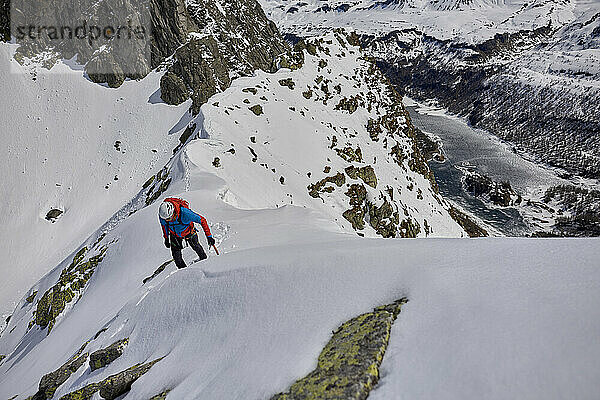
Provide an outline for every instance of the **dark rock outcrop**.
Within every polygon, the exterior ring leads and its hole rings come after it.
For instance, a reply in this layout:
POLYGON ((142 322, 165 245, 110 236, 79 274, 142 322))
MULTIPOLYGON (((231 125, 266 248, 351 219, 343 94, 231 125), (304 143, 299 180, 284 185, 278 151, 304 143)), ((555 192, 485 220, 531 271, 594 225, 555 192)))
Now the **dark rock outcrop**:
POLYGON ((378 187, 377 186, 377 178, 372 166, 368 165, 370 166, 358 167, 350 166, 344 169, 346 173, 351 179, 356 179, 360 178, 364 183, 374 188, 378 187))
POLYGON ((149 399, 150 400, 165 400, 167 396, 170 391, 171 390, 166 390, 162 392, 161 393, 156 395, 149 399))
MULTIPOLYGON (((26 0, 12 0, 25 4, 15 9, 24 11, 16 16, 25 21, 46 21, 49 26, 52 21, 55 26, 70 26, 76 21, 86 20, 87 25, 105 26, 107 17, 111 23, 123 15, 140 35, 126 40, 105 40, 102 36, 97 40, 54 40, 49 37, 38 39, 18 39, 19 46, 15 59, 20 60, 48 51, 56 55, 50 59, 50 66, 60 58, 70 59, 77 54, 77 61, 85 66, 85 70, 90 80, 99 83, 105 83, 110 87, 118 87, 127 79, 140 79, 159 66, 165 67, 166 71, 161 80, 161 98, 168 104, 180 104, 190 98, 193 100, 192 109, 195 114, 211 95, 228 88, 233 78, 250 74, 257 69, 271 71, 277 69, 276 58, 289 49, 273 22, 269 21, 256 0, 228 0, 217 3, 213 0, 197 0, 186 3, 182 0, 150 0, 148 8, 144 2, 104 1, 93 7, 89 7, 84 0, 53 1, 33 3, 26 0)), ((0 13, 0 26, 6 26, 8 10, 0 13)), ((8 7, 6 0, 2 0, 2 8, 8 7)))
POLYGON ((66 363, 56 370, 43 376, 40 381, 38 389, 38 392, 27 400, 42 400, 51 399, 58 388, 61 385, 75 372, 84 364, 88 357, 88 353, 82 353, 88 343, 85 343, 66 363))
POLYGON ((336 186, 340 187, 345 184, 346 179, 343 173, 338 172, 336 175, 330 176, 324 178, 308 186, 308 191, 310 196, 316 198, 320 198, 320 193, 325 192, 331 193, 335 188, 330 185, 326 185, 329 183, 335 184, 336 186))
POLYGON ((331 399, 364 400, 379 380, 379 367, 383 359, 389 340, 392 326, 407 299, 401 299, 389 305, 376 308, 373 312, 363 314, 344 323, 334 332, 332 337, 319 356, 317 367, 305 377, 297 381, 284 393, 280 393, 272 397, 271 400, 331 399))
POLYGON ((106 348, 98 350, 90 354, 89 359, 90 370, 93 371, 105 367, 122 355, 124 348, 128 343, 130 339, 126 338, 115 342, 106 348))
POLYGON ((450 216, 465 230, 470 237, 485 237, 489 236, 488 232, 477 224, 469 217, 465 214, 454 207, 450 207, 449 212, 450 216))
POLYGON ((143 375, 148 372, 153 365, 160 361, 163 357, 144 364, 138 364, 116 374, 112 375, 98 383, 93 383, 61 397, 60 400, 88 400, 92 398, 97 391, 103 399, 109 400, 113 400, 126 393, 131 389, 131 385, 143 375))
POLYGON ((483 198, 500 207, 506 207, 520 203, 522 199, 512 188, 508 181, 502 182, 495 182, 490 178, 474 170, 464 170, 463 182, 463 186, 466 191, 473 196, 483 198))
POLYGON ((256 116, 259 116, 263 114, 263 109, 261 105, 258 104, 250 107, 249 106, 249 110, 253 112, 256 116))
POLYGON ((62 210, 53 208, 46 213, 45 219, 51 222, 55 222, 63 213, 63 211, 62 210))
POLYGON ((62 312, 69 303, 79 296, 94 272, 95 268, 102 260, 108 248, 109 247, 105 246, 98 250, 97 254, 84 261, 85 256, 88 250, 87 247, 82 248, 74 257, 71 264, 62 271, 58 281, 55 285, 46 291, 40 299, 34 312, 35 319, 30 323, 30 327, 34 324, 39 325, 41 329, 48 327, 48 335, 53 327, 56 319, 62 312))

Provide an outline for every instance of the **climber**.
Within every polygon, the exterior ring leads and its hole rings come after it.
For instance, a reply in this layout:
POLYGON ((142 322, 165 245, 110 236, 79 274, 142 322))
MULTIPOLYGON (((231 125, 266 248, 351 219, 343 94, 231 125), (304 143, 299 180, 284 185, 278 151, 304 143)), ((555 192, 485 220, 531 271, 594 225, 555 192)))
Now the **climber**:
POLYGON ((194 222, 200 223, 206 236, 209 246, 214 246, 215 242, 205 218, 190 210, 188 202, 184 200, 176 198, 166 198, 159 208, 159 220, 162 227, 165 247, 170 248, 176 265, 179 269, 187 267, 182 256, 183 240, 186 240, 197 254, 201 260, 207 259, 207 255, 199 242, 197 232, 194 226, 194 222))

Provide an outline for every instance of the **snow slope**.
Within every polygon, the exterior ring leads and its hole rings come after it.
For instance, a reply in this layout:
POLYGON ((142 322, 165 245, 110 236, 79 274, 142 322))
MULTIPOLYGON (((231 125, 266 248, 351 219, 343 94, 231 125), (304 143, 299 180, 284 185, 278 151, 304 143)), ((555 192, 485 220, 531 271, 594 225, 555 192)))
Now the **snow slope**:
POLYGON ((0 316, 9 313, 25 290, 71 252, 82 240, 93 232, 137 193, 145 180, 168 161, 186 124, 176 124, 186 117, 186 106, 174 107, 155 102, 160 75, 153 73, 140 82, 128 81, 120 89, 110 89, 87 81, 75 63, 70 63, 74 70, 61 62, 49 71, 33 64, 23 67, 11 59, 16 46, 0 42, 0 78, 3 94, 0 117, 0 128, 4 142, 0 154, 2 196, 0 200, 0 252, 3 257, 0 268, 0 316), (61 209, 65 213, 54 223, 45 220, 46 213, 53 208, 61 209), (114 146, 120 141, 119 150, 114 146))
MULTIPOLYGON (((367 192, 367 201, 379 206, 385 202, 393 207, 400 221, 412 221, 421 228, 418 236, 457 237, 466 235, 448 214, 449 205, 437 194, 427 177, 414 166, 420 162, 415 157, 413 141, 406 132, 408 128, 407 112, 390 93, 391 89, 379 72, 371 69, 371 64, 364 59, 358 48, 345 42, 341 35, 327 34, 322 42, 323 48, 316 56, 305 53, 304 67, 295 71, 283 69, 273 75, 258 71, 253 78, 240 78, 226 91, 213 97, 194 122, 202 135, 211 139, 190 144, 192 162, 212 170, 228 183, 228 191, 222 195, 235 206, 250 208, 274 207, 289 204, 318 209, 330 220, 336 221, 342 231, 353 232, 353 226, 341 215, 353 204, 346 192, 355 184, 363 185, 367 192), (309 195, 311 185, 337 173, 344 174, 344 185, 331 184, 316 197, 309 195), (359 178, 352 178, 345 170, 349 167, 372 167, 377 181, 374 188, 359 178), (389 117, 388 127, 397 122, 398 128, 382 129, 377 138, 372 139, 368 127, 370 121, 389 117), (350 112, 339 107, 344 100, 358 98, 358 110, 350 112), (360 148, 361 160, 349 160, 340 150, 360 148), (399 164, 392 152, 393 146, 400 146, 404 158, 399 164), (257 116, 249 108, 259 105, 264 113, 257 116), (295 89, 281 84, 289 79, 295 89), (215 169, 212 162, 218 157, 220 166, 215 169)), ((359 232, 367 236, 377 236, 374 226, 367 224, 359 232)), ((399 226, 398 236, 405 234, 399 226)), ((422 166, 429 171, 424 161, 422 166)))
MULTIPOLYGON (((35 305, 21 300, 7 330, 0 336, 0 354, 9 354, 0 366, 0 397, 24 399, 35 392, 41 376, 59 367, 88 340, 86 351, 95 351, 127 336, 131 339, 122 356, 105 368, 92 372, 85 363, 59 389, 54 398, 138 363, 167 356, 135 383, 124 399, 144 399, 171 388, 169 399, 267 399, 311 370, 322 347, 338 324, 375 306, 407 295, 410 301, 394 327, 389 353, 384 359, 382 385, 373 393, 374 398, 431 397, 542 398, 594 398, 600 373, 596 362, 600 353, 597 337, 600 332, 600 273, 597 268, 598 240, 453 239, 401 240, 366 239, 340 233, 335 223, 317 218, 310 209, 289 205, 273 209, 251 210, 236 209, 219 199, 227 183, 191 160, 200 154, 199 145, 186 149, 173 164, 179 177, 166 194, 182 194, 194 208, 208 218, 222 254, 178 272, 171 263, 162 274, 142 286, 142 281, 170 256, 163 246, 156 214, 158 204, 142 209, 121 222, 99 243, 109 248, 80 297, 63 312, 49 335, 35 325, 26 333, 35 305)), ((68 258, 33 288, 41 293, 56 282, 61 270, 72 261, 68 258)), ((188 247, 183 254, 188 261, 195 258, 188 247)))
MULTIPOLYGON (((412 141, 401 130, 384 132, 379 143, 371 140, 366 128, 368 121, 396 111, 399 128, 408 128, 403 106, 386 92, 390 91, 381 75, 368 73, 370 65, 353 46, 344 47, 331 35, 327 38, 330 54, 306 55, 305 67, 296 71, 283 70, 273 75, 262 73, 234 81, 234 87, 211 100, 195 118, 186 111, 189 102, 177 107, 162 104, 157 93, 159 74, 155 72, 139 82, 127 81, 119 89, 109 89, 83 79, 81 71, 59 64, 49 71, 31 65, 24 67, 9 59, 14 46, 2 44, 1 73, 7 91, 22 94, 11 100, 12 113, 3 113, 1 124, 7 143, 2 154, 4 187, 12 187, 0 201, 4 213, 0 217, 0 251, 13 262, 1 264, 0 312, 6 316, 27 287, 57 264, 139 192, 144 182, 168 163, 184 132, 210 139, 193 144, 206 150, 193 160, 203 166, 211 166, 215 156, 220 158, 222 166, 215 171, 231 185, 226 200, 247 208, 260 208, 294 204, 312 208, 337 221, 341 230, 354 231, 341 215, 349 207, 345 193, 351 183, 362 184, 362 180, 346 177, 347 184, 317 198, 309 197, 308 186, 351 165, 358 167, 372 165, 378 179, 378 188, 367 187, 370 203, 380 206, 385 201, 393 203, 394 211, 420 226, 421 235, 460 237, 465 232, 448 216, 447 205, 434 191, 426 177, 411 170, 412 141), (352 113, 334 109, 344 97, 363 96, 362 92, 374 96, 360 101, 369 104, 352 113), (362 162, 347 162, 336 153, 345 146, 360 147, 364 153, 362 162), (407 157, 402 166, 391 159, 390 150, 397 142, 407 157), (45 220, 46 213, 54 207, 66 212, 54 223, 45 220), (264 114, 256 117, 247 107, 262 103, 264 114), (295 90, 280 85, 279 79, 295 79, 295 90), (310 86, 316 93, 311 99, 304 98, 303 92, 310 86), (244 88, 257 86, 257 93, 243 92, 244 88), (257 162, 252 162, 251 146, 257 153, 257 162), (234 198, 241 190, 244 199, 242 203, 234 198), (318 66, 321 61, 331 64, 328 68, 318 66), (389 190, 395 191, 395 201, 390 197, 389 190), (18 136, 9 132, 28 132, 18 136), (323 173, 325 165, 332 173, 323 173), (318 84, 315 79, 320 76, 323 82, 318 84), (332 145, 334 135, 338 147, 332 145)), ((367 222, 364 234, 374 236, 375 232, 367 222)))

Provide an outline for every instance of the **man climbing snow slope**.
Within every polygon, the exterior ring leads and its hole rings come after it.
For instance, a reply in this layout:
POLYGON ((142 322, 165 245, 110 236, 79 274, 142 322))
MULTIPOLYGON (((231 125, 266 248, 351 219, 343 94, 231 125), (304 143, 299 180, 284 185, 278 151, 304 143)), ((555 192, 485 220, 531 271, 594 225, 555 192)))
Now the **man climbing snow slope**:
POLYGON ((159 208, 159 220, 162 227, 165 247, 170 248, 176 265, 179 269, 187 267, 182 256, 183 240, 186 240, 197 254, 201 260, 207 259, 207 255, 199 242, 197 232, 194 226, 194 222, 200 223, 207 238, 208 246, 214 246, 215 242, 205 218, 190 210, 188 202, 184 200, 176 198, 166 198, 159 208))

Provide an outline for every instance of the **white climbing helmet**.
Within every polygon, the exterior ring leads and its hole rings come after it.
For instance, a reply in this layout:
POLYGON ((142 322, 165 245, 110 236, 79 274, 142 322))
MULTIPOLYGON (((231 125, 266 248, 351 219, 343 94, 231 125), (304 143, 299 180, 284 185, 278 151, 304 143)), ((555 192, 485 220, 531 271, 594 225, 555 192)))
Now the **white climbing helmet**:
POLYGON ((171 202, 165 201, 160 205, 159 210, 159 214, 160 218, 167 220, 171 218, 172 218, 175 209, 174 205, 171 202))

